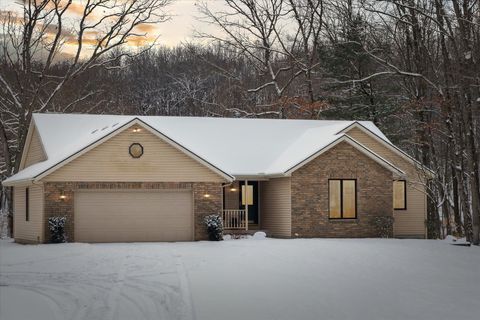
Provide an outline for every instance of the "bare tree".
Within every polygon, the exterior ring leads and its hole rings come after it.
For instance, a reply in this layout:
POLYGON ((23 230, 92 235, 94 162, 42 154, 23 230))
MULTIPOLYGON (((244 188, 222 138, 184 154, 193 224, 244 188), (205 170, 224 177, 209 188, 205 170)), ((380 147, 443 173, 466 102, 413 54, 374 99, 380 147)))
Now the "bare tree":
MULTIPOLYGON (((292 83, 304 71, 298 69, 289 61, 283 37, 285 37, 284 30, 287 26, 288 9, 283 0, 262 0, 258 1, 248 0, 224 0, 225 11, 211 11, 207 3, 201 3, 199 7, 203 16, 203 20, 215 25, 222 31, 221 35, 199 33, 199 36, 215 41, 236 49, 246 57, 253 68, 257 70, 260 77, 258 85, 248 89, 249 93, 256 94, 268 90, 272 90, 275 100, 280 101, 292 83)), ((284 116, 283 105, 276 111, 269 111, 269 113, 275 113, 280 117, 284 116)), ((266 101, 260 101, 256 104, 262 105, 266 101)), ((293 48, 288 48, 289 52, 294 52, 293 48)))
MULTIPOLYGON (((362 1, 362 9, 377 14, 377 20, 369 23, 379 23, 383 25, 395 51, 386 52, 378 47, 366 49, 378 63, 387 69, 387 73, 394 72, 402 76, 402 85, 414 107, 412 114, 416 122, 416 143, 419 148, 418 156, 424 164, 436 168, 439 173, 432 197, 442 215, 442 221, 448 233, 452 231, 450 210, 453 210, 453 219, 457 226, 463 226, 468 237, 476 244, 480 244, 480 182, 478 141, 479 137, 480 89, 478 78, 480 71, 480 63, 478 59, 480 55, 480 9, 479 2, 474 0, 454 1, 450 3, 441 0, 427 1, 397 0, 393 1, 362 1)), ((431 220, 436 224, 435 228, 440 229, 439 215, 431 209, 431 220)), ((381 76, 383 72, 370 75, 381 76)))
MULTIPOLYGON (((149 49, 155 41, 146 31, 150 24, 162 22, 169 18, 163 11, 171 0, 90 0, 80 3, 69 0, 27 0, 22 4, 23 13, 11 12, 2 12, 0 17, 2 25, 1 37, 0 76, 0 141, 2 146, 1 159, 1 181, 18 170, 22 150, 31 117, 33 112, 62 111, 83 111, 77 107, 101 92, 95 89, 84 90, 88 84, 75 82, 75 90, 70 90, 71 96, 64 93, 72 83, 87 73, 97 69, 114 69, 122 67, 122 59, 149 49), (144 49, 134 53, 124 48, 131 43, 142 43, 146 45, 144 49)), ((2 188, 2 209, 8 206, 7 190, 2 188)))

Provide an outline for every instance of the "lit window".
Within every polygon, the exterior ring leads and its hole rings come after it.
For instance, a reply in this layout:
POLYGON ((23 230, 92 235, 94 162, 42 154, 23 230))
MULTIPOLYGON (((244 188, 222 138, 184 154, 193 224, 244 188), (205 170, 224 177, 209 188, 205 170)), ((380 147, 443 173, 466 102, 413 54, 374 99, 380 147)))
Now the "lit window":
POLYGON ((330 219, 356 219, 356 180, 350 179, 333 179, 329 181, 329 215, 330 219))
POLYGON ((253 185, 246 185, 248 186, 242 185, 242 205, 253 205, 253 185))
POLYGON ((404 180, 396 180, 394 181, 393 182, 393 201, 394 209, 397 210, 406 210, 407 208, 407 201, 406 196, 407 198, 406 189, 406 181, 404 180))

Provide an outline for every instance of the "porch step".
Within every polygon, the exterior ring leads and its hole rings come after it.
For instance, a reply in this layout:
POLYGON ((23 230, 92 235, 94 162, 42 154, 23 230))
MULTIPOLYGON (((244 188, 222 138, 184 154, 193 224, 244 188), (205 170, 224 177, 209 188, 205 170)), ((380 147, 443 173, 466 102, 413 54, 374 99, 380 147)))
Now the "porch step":
POLYGON ((257 224, 255 224, 249 223, 248 229, 250 230, 254 230, 259 231, 260 229, 259 225, 257 224))

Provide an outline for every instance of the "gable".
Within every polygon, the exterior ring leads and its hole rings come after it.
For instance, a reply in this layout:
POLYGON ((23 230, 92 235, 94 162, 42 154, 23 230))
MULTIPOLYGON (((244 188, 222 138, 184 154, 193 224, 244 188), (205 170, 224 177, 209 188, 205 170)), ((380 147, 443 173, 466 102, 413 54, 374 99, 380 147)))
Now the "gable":
POLYGON ((32 124, 32 129, 30 137, 28 137, 26 142, 27 144, 24 149, 25 154, 24 155, 24 161, 21 162, 20 170, 27 167, 39 162, 44 161, 48 158, 47 157, 44 151, 40 136, 36 127, 32 124))
POLYGON ((291 176, 318 175, 318 180, 326 177, 331 178, 349 178, 356 177, 360 172, 363 174, 373 169, 372 176, 380 174, 385 177, 389 177, 390 181, 394 177, 394 173, 371 158, 359 150, 353 145, 346 141, 342 141, 337 144, 297 170, 291 176))
POLYGON ((323 154, 333 149, 340 144, 346 144, 355 149, 362 154, 393 173, 398 177, 405 177, 405 172, 400 169, 386 159, 383 158, 357 141, 347 135, 343 134, 325 146, 299 163, 287 170, 285 174, 290 174, 301 168, 310 162, 316 159, 323 154))
POLYGON ((357 141, 383 158, 387 160, 393 164, 398 167, 406 173, 411 177, 418 177, 419 174, 417 166, 411 162, 406 160, 406 159, 390 149, 361 129, 356 127, 354 127, 345 132, 345 133, 353 139, 357 141))
POLYGON ((44 181, 110 181, 114 182, 121 181, 139 182, 143 181, 154 182, 221 182, 226 180, 207 167, 163 140, 145 128, 137 125, 133 125, 71 161, 43 178, 44 181), (143 148, 143 155, 139 158, 133 158, 129 152, 129 147, 134 143, 140 143, 143 148), (140 128, 139 132, 134 132, 133 128, 140 128))

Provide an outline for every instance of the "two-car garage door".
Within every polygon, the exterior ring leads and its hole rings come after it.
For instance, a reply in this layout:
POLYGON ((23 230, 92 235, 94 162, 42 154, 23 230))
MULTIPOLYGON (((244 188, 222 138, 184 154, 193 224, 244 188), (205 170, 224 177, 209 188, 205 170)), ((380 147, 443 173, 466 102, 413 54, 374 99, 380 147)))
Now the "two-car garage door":
POLYGON ((74 223, 75 241, 80 242, 119 242, 152 241, 188 241, 193 240, 193 208, 192 192, 188 190, 182 191, 149 191, 108 191, 96 190, 90 191, 80 191, 75 193, 74 223))

